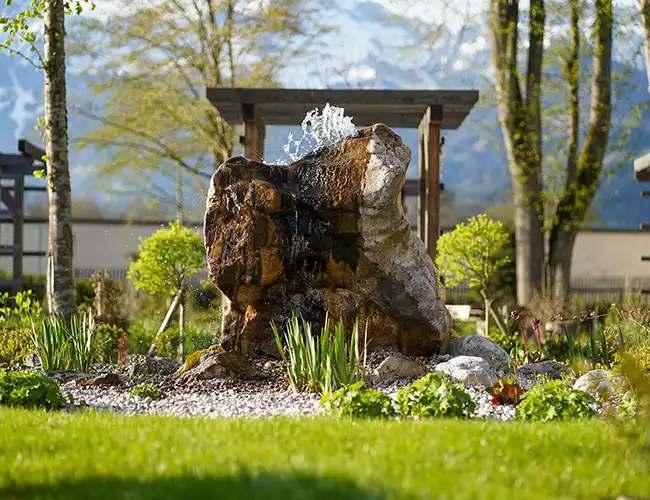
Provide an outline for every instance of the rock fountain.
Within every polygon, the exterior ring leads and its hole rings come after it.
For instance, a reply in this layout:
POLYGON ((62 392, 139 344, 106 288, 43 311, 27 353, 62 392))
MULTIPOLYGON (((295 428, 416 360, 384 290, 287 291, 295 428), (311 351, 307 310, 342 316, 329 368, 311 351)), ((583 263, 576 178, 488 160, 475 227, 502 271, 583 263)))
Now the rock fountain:
POLYGON ((294 143, 291 163, 270 165, 240 157, 231 158, 220 166, 212 177, 206 207, 204 233, 210 281, 227 296, 223 318, 223 349, 245 353, 278 354, 269 322, 282 323, 295 312, 316 325, 322 324, 327 312, 334 321, 341 317, 348 328, 359 319, 361 332, 367 332, 368 349, 379 348, 398 351, 407 355, 428 355, 444 349, 448 340, 451 318, 440 296, 436 271, 423 243, 411 230, 402 208, 401 192, 411 154, 398 135, 385 125, 379 124, 357 131, 341 110, 327 106, 321 115, 311 112, 303 123, 304 137, 294 143), (311 138, 312 150, 302 157, 298 151, 306 138, 311 138))

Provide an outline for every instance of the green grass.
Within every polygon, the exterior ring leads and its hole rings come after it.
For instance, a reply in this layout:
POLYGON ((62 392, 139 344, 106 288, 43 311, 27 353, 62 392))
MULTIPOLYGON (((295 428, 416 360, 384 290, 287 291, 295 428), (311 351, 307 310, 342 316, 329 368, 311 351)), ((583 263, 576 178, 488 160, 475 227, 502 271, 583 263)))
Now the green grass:
POLYGON ((625 442, 616 442, 606 422, 548 424, 442 421, 415 422, 339 421, 326 419, 214 420, 141 416, 125 417, 87 412, 78 414, 0 409, 0 498, 5 499, 229 499, 453 499, 602 499, 624 494, 634 498, 650 497, 649 465, 625 442))

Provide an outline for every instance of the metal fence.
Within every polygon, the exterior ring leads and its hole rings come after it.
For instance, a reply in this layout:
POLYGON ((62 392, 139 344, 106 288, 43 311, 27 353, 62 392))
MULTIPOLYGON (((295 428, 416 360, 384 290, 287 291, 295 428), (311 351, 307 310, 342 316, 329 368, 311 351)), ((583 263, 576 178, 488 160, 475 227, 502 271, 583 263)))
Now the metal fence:
MULTIPOLYGON (((127 280, 128 269, 120 268, 116 269, 101 269, 98 271, 105 271, 108 275, 110 279, 117 281, 123 281, 127 280)), ((207 270, 204 270, 191 277, 187 278, 186 282, 191 285, 199 284, 208 279, 208 275, 207 270)), ((92 275, 99 269, 74 269, 74 277, 77 279, 91 279, 92 275)))
MULTIPOLYGON (((619 303, 630 297, 643 296, 645 302, 650 302, 650 277, 629 277, 619 276, 605 277, 596 276, 592 277, 575 277, 571 279, 571 294, 574 300, 586 304, 600 302, 619 303)), ((465 304, 470 303, 481 305, 482 301, 478 292, 470 288, 466 281, 456 287, 445 289, 445 299, 448 304, 465 304)))
MULTIPOLYGON (((574 277, 571 281, 571 292, 574 298, 585 303, 606 302, 619 303, 628 297, 642 295, 649 299, 650 285, 650 277, 622 277, 574 277)), ((477 291, 471 290, 467 282, 463 282, 457 287, 445 289, 445 301, 450 304, 460 304, 475 303, 480 306, 482 302, 477 291)), ((111 279, 122 281, 127 279, 127 269, 106 269, 111 279)), ((75 269, 75 279, 90 279, 96 269, 75 269)), ((188 279, 188 284, 197 284, 207 280, 207 269, 188 279)))

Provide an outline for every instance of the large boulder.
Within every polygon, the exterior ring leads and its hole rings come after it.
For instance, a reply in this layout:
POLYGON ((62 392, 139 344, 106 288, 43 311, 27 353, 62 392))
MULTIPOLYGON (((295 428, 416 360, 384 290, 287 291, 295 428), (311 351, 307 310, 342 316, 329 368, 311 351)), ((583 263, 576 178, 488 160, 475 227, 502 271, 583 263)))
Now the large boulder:
POLYGON ((507 370, 512 360, 510 355, 500 346, 486 337, 479 335, 470 334, 465 336, 454 338, 449 342, 449 353, 453 356, 475 356, 483 358, 494 370, 507 370))
POLYGON ((383 124, 362 130, 355 136, 288 165, 269 165, 239 157, 232 158, 220 166, 212 178, 206 206, 204 233, 210 281, 226 295, 223 330, 225 350, 278 354, 269 324, 272 320, 281 327, 294 311, 319 328, 327 312, 334 321, 342 318, 348 330, 358 317, 362 336, 367 330, 369 347, 400 351, 409 355, 427 355, 438 352, 448 340, 451 317, 440 296, 435 270, 422 242, 412 231, 401 206, 401 192, 410 158, 410 151, 398 136, 383 124))

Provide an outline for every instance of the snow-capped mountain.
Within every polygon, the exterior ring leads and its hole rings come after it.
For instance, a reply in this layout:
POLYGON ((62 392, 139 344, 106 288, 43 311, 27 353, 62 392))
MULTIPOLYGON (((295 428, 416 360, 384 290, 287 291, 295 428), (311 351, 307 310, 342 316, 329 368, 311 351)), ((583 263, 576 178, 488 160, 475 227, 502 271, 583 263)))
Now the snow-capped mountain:
MULTIPOLYGON (((468 23, 457 18, 445 26, 431 45, 421 42, 423 21, 411 12, 407 17, 396 15, 398 0, 331 0, 326 24, 337 28, 319 40, 311 56, 302 59, 299 64, 288 66, 280 75, 284 86, 292 88, 342 87, 348 85, 386 89, 484 89, 491 72, 490 52, 484 15, 477 11, 468 23)), ((496 110, 488 106, 476 107, 458 130, 444 131, 445 141, 444 183, 459 204, 468 199, 485 207, 502 199, 510 186, 504 151, 496 138, 500 136, 496 110)), ((7 153, 15 152, 17 139, 24 136, 38 141, 38 135, 34 130, 37 117, 42 115, 43 74, 18 57, 0 52, 0 151, 7 153)), ((636 227, 649 217, 643 214, 649 207, 639 195, 641 186, 633 180, 630 163, 610 177, 600 191, 597 208, 603 219, 598 224, 619 227, 636 227)), ((91 192, 95 182, 93 174, 93 151, 79 153, 73 150, 71 157, 73 190, 78 193, 91 192)), ((632 84, 641 88, 623 96, 620 108, 624 109, 648 100, 644 71, 640 57, 637 68, 632 68, 632 84)), ((270 127, 267 131, 266 159, 272 161, 280 157, 289 131, 298 132, 299 127, 270 127)), ((650 147, 650 131, 639 127, 626 150, 633 156, 644 154, 650 147)), ((397 130, 414 152, 409 175, 415 176, 417 167, 417 139, 415 130, 397 130)), ((69 95, 74 98, 84 95, 84 81, 71 73, 69 80, 69 95)), ((70 115, 71 136, 84 126, 84 121, 78 116, 70 115)), ((620 134, 621 120, 614 118, 613 134, 620 134)), ((430 8, 432 16, 441 14, 430 8)))

